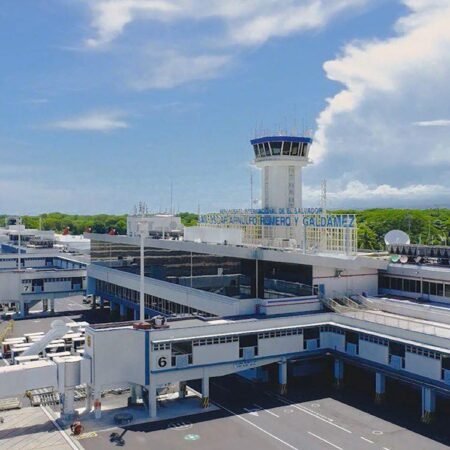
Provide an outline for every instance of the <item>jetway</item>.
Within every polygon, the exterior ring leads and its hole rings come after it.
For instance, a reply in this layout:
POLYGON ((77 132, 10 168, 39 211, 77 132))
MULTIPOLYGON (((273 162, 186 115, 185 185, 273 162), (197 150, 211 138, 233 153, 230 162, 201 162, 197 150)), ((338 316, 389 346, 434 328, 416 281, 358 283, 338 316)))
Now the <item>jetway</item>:
MULTIPOLYGON (((450 341, 448 337, 424 332, 417 328, 417 323, 409 326, 406 317, 403 321, 387 320, 381 323, 364 316, 375 312, 359 311, 347 311, 343 313, 322 313, 265 318, 211 319, 196 317, 173 317, 163 327, 154 322, 144 329, 135 327, 133 322, 92 325, 86 329, 83 355, 54 355, 53 361, 45 360, 26 362, 13 366, 0 368, 0 397, 8 397, 32 389, 52 387, 60 393, 62 401, 62 414, 68 417, 74 410, 74 393, 77 386, 86 385, 86 412, 91 411, 93 401, 95 416, 101 417, 102 391, 118 388, 131 388, 132 399, 145 398, 151 418, 158 416, 157 399, 159 392, 172 385, 179 385, 179 394, 183 397, 184 387, 189 380, 202 380, 202 405, 207 407, 209 403, 209 379, 216 377, 278 363, 278 377, 281 393, 286 390, 288 361, 328 355, 339 361, 346 359, 366 365, 384 376, 391 374, 432 390, 426 398, 437 393, 450 395, 450 341)), ((336 361, 335 376, 338 381, 342 376, 342 367, 336 361)))

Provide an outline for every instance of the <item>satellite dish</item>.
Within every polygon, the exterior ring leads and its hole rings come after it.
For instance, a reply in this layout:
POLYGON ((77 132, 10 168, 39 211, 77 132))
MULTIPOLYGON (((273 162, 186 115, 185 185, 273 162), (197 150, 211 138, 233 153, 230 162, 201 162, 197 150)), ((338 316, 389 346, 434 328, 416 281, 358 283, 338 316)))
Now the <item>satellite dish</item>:
POLYGON ((404 264, 408 262, 408 257, 405 255, 404 255, 400 257, 400 263, 404 264))
POLYGON ((407 233, 404 232, 400 230, 391 230, 386 234, 384 238, 386 246, 387 245, 396 245, 394 244, 403 245, 410 244, 410 239, 407 233))
POLYGON ((398 255, 392 255, 391 258, 391 262, 395 263, 399 262, 400 258, 400 256, 398 255))

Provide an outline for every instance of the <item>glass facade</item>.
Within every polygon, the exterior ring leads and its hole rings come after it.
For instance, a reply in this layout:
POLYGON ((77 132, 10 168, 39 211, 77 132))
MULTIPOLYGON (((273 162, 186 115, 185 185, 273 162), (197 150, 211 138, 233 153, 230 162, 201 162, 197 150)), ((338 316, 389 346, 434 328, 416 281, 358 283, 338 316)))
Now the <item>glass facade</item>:
POLYGON ((282 140, 278 141, 274 141, 258 143, 259 144, 253 144, 254 153, 256 158, 262 158, 281 155, 286 156, 294 156, 302 158, 308 157, 309 147, 310 144, 307 142, 297 142, 285 141, 282 140))
MULTIPOLYGON (((207 317, 213 317, 215 316, 204 311, 193 308, 164 299, 146 294, 145 293, 144 301, 145 307, 163 314, 196 314, 207 317)), ((129 289, 118 285, 100 280, 96 280, 96 295, 102 296, 109 299, 126 300, 132 303, 139 304, 139 292, 132 289, 129 289)))
POLYGON ((450 298, 450 283, 447 283, 436 281, 415 279, 390 276, 386 274, 379 274, 379 289, 393 290, 398 291, 403 291, 406 293, 420 294, 426 296, 434 296, 450 298))
MULTIPOLYGON (((279 298, 312 295, 312 266, 266 261, 259 261, 236 258, 173 250, 146 247, 144 253, 145 275, 148 277, 230 297, 243 299, 256 297, 265 298, 279 298), (255 275, 258 267, 258 276, 255 275), (258 279, 258 289, 256 284, 258 279)), ((117 270, 140 275, 140 248, 136 245, 113 243, 91 239, 91 261, 117 270)))

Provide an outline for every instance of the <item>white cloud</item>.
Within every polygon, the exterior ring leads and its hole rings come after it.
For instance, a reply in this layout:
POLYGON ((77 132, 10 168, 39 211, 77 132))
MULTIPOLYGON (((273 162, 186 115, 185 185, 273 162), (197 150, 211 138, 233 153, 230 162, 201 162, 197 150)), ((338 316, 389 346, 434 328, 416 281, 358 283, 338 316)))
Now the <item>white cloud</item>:
POLYGON ((164 89, 176 87, 176 86, 198 80, 206 80, 218 76, 229 62, 231 57, 224 55, 206 55, 188 56, 180 54, 176 52, 167 52, 163 55, 160 55, 154 58, 154 62, 148 70, 146 74, 135 80, 131 83, 134 88, 141 90, 152 88, 164 89))
MULTIPOLYGON (((375 185, 370 185, 360 181, 351 181, 340 188, 335 184, 332 190, 327 192, 328 205, 332 208, 349 207, 388 207, 392 206, 409 207, 418 207, 427 205, 432 206, 436 203, 445 204, 446 200, 450 194, 450 187, 436 184, 412 184, 401 187, 393 186, 389 184, 375 185)), ((317 205, 320 200, 321 191, 316 187, 306 186, 304 192, 308 205, 317 205)))
POLYGON ((99 47, 109 43, 120 36, 124 31, 127 25, 137 20, 144 20, 164 23, 186 20, 203 20, 212 18, 221 20, 227 29, 227 33, 223 38, 231 43, 248 44, 259 44, 275 36, 284 36, 299 31, 320 27, 327 23, 333 16, 345 9, 359 7, 366 4, 369 0, 226 0, 210 0, 206 1, 192 0, 89 0, 88 4, 92 14, 92 26, 95 31, 95 36, 87 39, 86 44, 91 47, 99 47))
POLYGON ((230 66, 241 49, 262 44, 274 37, 282 37, 301 32, 321 28, 338 14, 345 10, 359 8, 373 0, 210 0, 206 1, 194 0, 90 0, 86 2, 90 10, 92 18, 91 25, 94 33, 84 42, 87 48, 98 50, 108 49, 111 43, 125 35, 128 27, 135 23, 142 22, 148 23, 148 35, 144 44, 142 36, 134 43, 132 53, 143 54, 138 76, 131 84, 138 89, 169 88, 194 81, 210 79, 219 76, 224 68, 230 66), (213 28, 206 26, 204 33, 201 26, 195 26, 195 32, 177 37, 176 25, 195 24, 208 21, 214 24, 213 28), (153 25, 170 27, 171 32, 163 34, 164 38, 153 32, 153 25), (164 49, 159 52, 148 53, 142 50, 150 43, 155 48, 164 49))
POLYGON ((414 122, 413 125, 424 127, 446 127, 450 126, 450 120, 441 119, 441 120, 422 121, 414 122))
POLYGON ((98 111, 96 112, 92 112, 79 116, 53 122, 47 125, 48 127, 57 129, 73 131, 97 131, 106 132, 118 129, 128 128, 128 123, 123 118, 123 113, 119 112, 104 112, 98 111))
POLYGON ((327 77, 343 85, 343 89, 327 101, 327 105, 317 119, 317 129, 311 155, 320 164, 309 170, 305 177, 318 176, 334 179, 349 199, 355 199, 354 192, 360 192, 355 186, 350 190, 344 189, 348 182, 362 179, 366 185, 381 186, 373 190, 362 189, 362 193, 368 200, 380 192, 386 193, 398 203, 423 199, 424 185, 429 187, 429 199, 434 195, 448 204, 448 197, 444 200, 443 192, 435 186, 447 186, 450 173, 450 120, 419 121, 424 117, 447 117, 450 100, 450 53, 448 49, 450 45, 450 0, 402 0, 408 10, 395 26, 395 35, 387 39, 356 42, 347 45, 336 59, 325 62, 324 67, 327 77), (396 191, 394 186, 411 186, 396 191))

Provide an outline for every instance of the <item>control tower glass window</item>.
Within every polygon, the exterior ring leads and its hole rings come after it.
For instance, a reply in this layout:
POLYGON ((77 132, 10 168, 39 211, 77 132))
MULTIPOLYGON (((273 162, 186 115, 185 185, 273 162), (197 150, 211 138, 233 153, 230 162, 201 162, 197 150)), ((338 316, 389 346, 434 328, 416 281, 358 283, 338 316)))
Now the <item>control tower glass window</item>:
POLYGON ((301 157, 305 156, 305 148, 306 144, 305 143, 301 143, 299 149, 299 156, 301 156, 301 157))
POLYGON ((253 144, 254 149, 255 157, 258 157, 259 155, 258 145, 256 143, 254 146, 253 144))
POLYGON ((291 143, 292 142, 284 142, 283 145, 283 155, 290 155, 291 143))
POLYGON ((265 153, 263 144, 258 144, 259 152, 259 156, 261 157, 265 156, 265 153))
POLYGON ((264 144, 265 152, 266 156, 271 156, 269 144, 266 141, 264 144))
POLYGON ((299 147, 299 143, 297 142, 293 142, 292 145, 291 155, 293 156, 297 156, 298 155, 299 147))
POLYGON ((270 146, 271 144, 272 153, 275 157, 276 156, 281 154, 281 150, 282 142, 271 142, 270 146))

